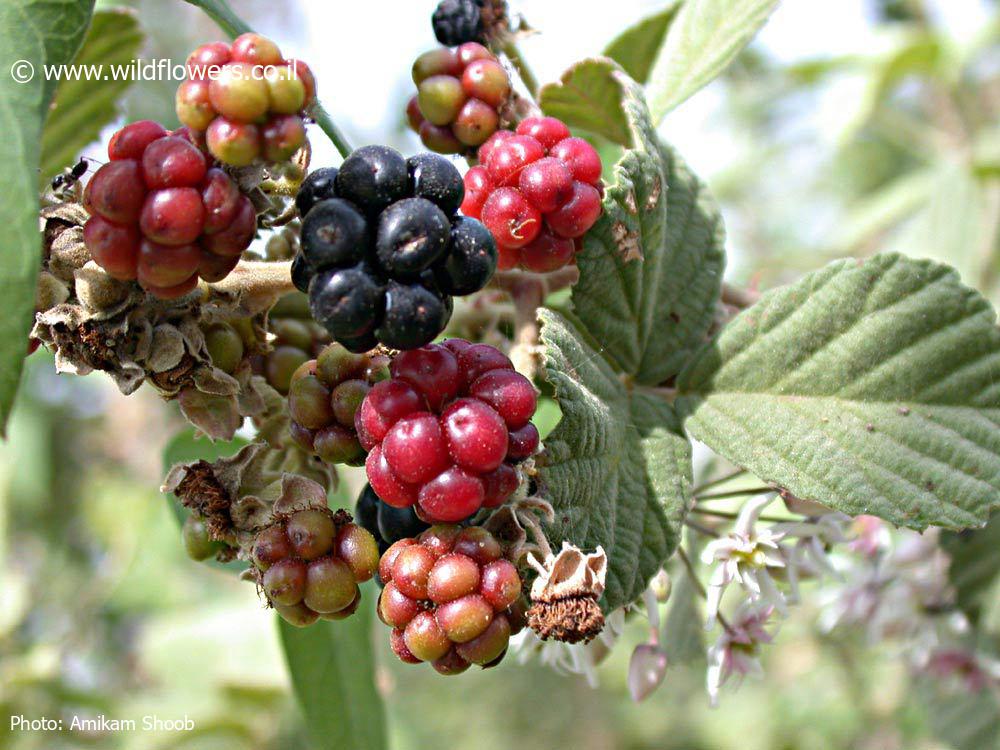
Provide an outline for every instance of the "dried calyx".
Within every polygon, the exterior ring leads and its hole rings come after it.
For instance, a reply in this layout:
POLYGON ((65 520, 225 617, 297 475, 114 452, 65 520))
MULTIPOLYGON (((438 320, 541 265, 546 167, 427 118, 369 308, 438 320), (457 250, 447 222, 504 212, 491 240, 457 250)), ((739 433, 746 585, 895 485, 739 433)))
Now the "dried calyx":
POLYGON ((607 568, 607 556, 600 546, 594 553, 584 553, 578 548, 564 541, 561 550, 556 554, 548 554, 541 563, 533 554, 529 554, 528 561, 539 574, 531 588, 532 605, 528 612, 528 624, 542 640, 552 639, 570 643, 587 642, 600 633, 604 626, 604 615, 598 603, 604 591, 607 568))

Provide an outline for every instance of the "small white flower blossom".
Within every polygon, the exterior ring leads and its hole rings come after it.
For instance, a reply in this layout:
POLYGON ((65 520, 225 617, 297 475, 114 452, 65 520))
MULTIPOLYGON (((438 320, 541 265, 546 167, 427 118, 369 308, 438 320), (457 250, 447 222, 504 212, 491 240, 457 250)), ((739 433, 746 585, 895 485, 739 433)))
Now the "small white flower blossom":
POLYGON ((846 529, 851 519, 844 514, 833 512, 815 518, 777 523, 770 529, 772 533, 782 533, 786 541, 797 540, 790 548, 783 546, 779 549, 785 561, 784 577, 787 581, 789 588, 788 602, 795 603, 801 601, 799 582, 802 577, 815 578, 825 576, 840 577, 829 557, 828 549, 847 540, 846 529))
POLYGON ((782 613, 787 611, 786 601, 767 569, 786 567, 786 560, 778 544, 785 537, 785 532, 768 529, 756 529, 756 524, 762 510, 773 501, 774 495, 763 495, 747 501, 740 511, 733 529, 728 536, 708 542, 700 557, 705 564, 717 563, 709 581, 707 607, 707 628, 711 628, 716 621, 722 596, 731 582, 737 581, 748 593, 752 601, 760 601, 770 604, 782 613))
POLYGON ((765 626, 776 608, 770 605, 743 603, 729 627, 722 632, 716 642, 707 651, 708 665, 706 679, 706 687, 712 707, 717 707, 720 688, 735 674, 738 686, 747 675, 758 677, 764 673, 759 660, 760 645, 772 643, 776 631, 768 631, 765 626))
POLYGON ((519 663, 526 663, 533 657, 537 657, 542 664, 550 667, 562 674, 582 674, 593 689, 598 687, 596 668, 614 647, 624 628, 625 620, 625 608, 619 608, 606 616, 604 629, 591 642, 571 644, 553 640, 543 641, 529 628, 525 628, 516 636, 511 639, 512 652, 516 654, 519 663))

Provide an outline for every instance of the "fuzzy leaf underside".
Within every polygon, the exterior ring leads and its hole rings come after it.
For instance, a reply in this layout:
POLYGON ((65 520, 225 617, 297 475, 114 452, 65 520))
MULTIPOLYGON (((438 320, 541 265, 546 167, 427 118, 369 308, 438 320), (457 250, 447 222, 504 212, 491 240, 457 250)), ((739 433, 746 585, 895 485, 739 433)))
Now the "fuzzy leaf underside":
POLYGON ((543 311, 541 339, 546 348, 546 377, 554 388, 564 417, 545 441, 546 448, 539 489, 552 501, 557 516, 552 535, 557 540, 566 539, 586 550, 603 546, 610 556, 605 603, 608 611, 636 599, 665 560, 677 546, 691 484, 690 447, 671 408, 661 399, 625 391, 617 373, 587 342, 587 337, 572 320, 551 311, 543 311))
POLYGON ((982 296, 964 286, 949 266, 884 254, 864 262, 838 261, 787 287, 774 290, 731 322, 680 376, 678 405, 690 433, 730 460, 799 497, 817 501, 850 514, 872 514, 899 525, 920 529, 932 524, 956 529, 981 525, 1000 502, 1000 335, 994 310, 982 296))
MULTIPOLYGON (((60 170, 72 164, 87 145, 97 139, 103 126, 113 120, 117 112, 117 103, 123 93, 132 83, 131 79, 121 80, 86 80, 82 75, 80 80, 64 80, 59 82, 50 112, 42 134, 40 179, 45 182, 60 170)), ((109 9, 96 12, 83 44, 74 60, 74 65, 104 65, 105 75, 111 76, 109 65, 126 66, 135 58, 144 37, 134 12, 126 9, 109 9)))
POLYGON ((656 57, 663 44, 670 25, 676 17, 682 3, 678 1, 669 4, 659 11, 642 19, 619 34, 605 49, 603 54, 614 60, 635 80, 640 83, 646 82, 656 57))
POLYGON ((375 683, 375 666, 371 638, 373 584, 366 584, 362 593, 366 600, 351 617, 335 622, 321 620, 306 628, 297 628, 278 618, 279 631, 294 690, 302 710, 313 747, 343 750, 385 750, 387 743, 383 704, 375 683))
POLYGON ((0 435, 4 429, 18 386, 30 328, 35 294, 35 280, 39 269, 41 240, 38 229, 38 207, 37 188, 41 130, 56 81, 46 81, 43 65, 69 63, 80 45, 93 8, 93 0, 5 0, 0 6, 0 59, 4 66, 0 81, 0 161, 4 166, 4 176, 0 183, 0 224, 4 229, 4 271, 0 275, 0 297, 4 300, 5 310, 0 322, 0 435), (17 61, 25 61, 33 67, 34 74, 30 81, 18 84, 11 72, 17 61))

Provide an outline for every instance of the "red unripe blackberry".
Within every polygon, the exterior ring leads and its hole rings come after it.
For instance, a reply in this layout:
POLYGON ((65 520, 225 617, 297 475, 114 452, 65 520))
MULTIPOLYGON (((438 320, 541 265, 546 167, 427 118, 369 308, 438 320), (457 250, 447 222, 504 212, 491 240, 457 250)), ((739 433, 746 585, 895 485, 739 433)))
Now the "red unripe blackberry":
POLYGON ((409 507, 415 504, 418 498, 418 487, 404 482, 393 472, 383 454, 380 446, 375 445, 370 451, 365 462, 366 474, 369 482, 379 498, 389 505, 400 508, 409 507))
POLYGON ((521 171, 518 181, 518 188, 525 198, 542 213, 550 213, 565 203, 573 196, 573 178, 568 168, 560 160, 550 157, 544 157, 528 165, 521 171))
MULTIPOLYGON (((419 349, 401 352, 394 358, 390 366, 390 372, 393 378, 404 382, 422 395, 430 410, 439 411, 445 402, 449 401, 457 395, 461 382, 457 358, 447 350, 441 347, 424 347, 419 349)), ((375 407, 381 409, 381 399, 376 399, 375 407)))
POLYGON ((576 180, 573 184, 573 193, 571 198, 559 208, 545 216, 545 221, 549 228, 557 235, 568 238, 575 238, 582 237, 593 225, 599 217, 602 211, 601 197, 597 189, 591 185, 576 180))
POLYGON ((360 408, 360 418, 368 435, 377 442, 381 441, 396 422, 403 417, 424 408, 424 401, 413 387, 399 378, 375 384, 360 408))
POLYGON ((511 270, 520 266, 520 249, 498 246, 498 258, 497 269, 502 271, 511 270))
POLYGON ((305 126, 300 116, 292 114, 273 116, 261 130, 264 158, 271 162, 281 162, 290 160, 295 153, 304 146, 306 139, 305 126))
POLYGON ((508 450, 508 432, 507 427, 498 412, 477 398, 464 398, 455 401, 446 408, 441 417, 447 439, 447 449, 452 460, 462 467, 481 474, 491 472, 498 468, 505 458, 508 450))
POLYGON ((240 200, 241 194, 237 185, 225 172, 217 168, 213 168, 208 170, 201 188, 203 202, 205 210, 205 219, 204 230, 208 235, 222 230, 232 224, 241 205, 240 200))
POLYGON ((182 124, 194 130, 205 131, 217 114, 211 103, 209 93, 209 81, 191 79, 183 82, 178 88, 175 97, 175 108, 178 118, 182 124))
POLYGON ((513 370, 513 365, 508 357, 494 347, 487 344, 477 343, 468 345, 458 356, 458 365, 463 378, 462 389, 466 389, 482 375, 493 370, 513 370))
POLYGON ((146 190, 139 162, 129 159, 110 162, 100 167, 86 186, 83 197, 84 205, 92 215, 97 214, 112 222, 120 224, 131 224, 137 222, 142 209, 146 190))
POLYGON ((458 466, 452 466, 421 486, 418 495, 418 503, 427 518, 445 522, 457 522, 469 517, 482 507, 485 496, 485 491, 482 482, 478 476, 458 466))
POLYGON ((204 156, 189 140, 175 136, 168 136, 150 143, 142 155, 142 175, 149 190, 197 186, 204 180, 207 170, 207 164, 204 156))
POLYGON ((211 154, 221 161, 234 166, 250 166, 262 153, 262 138, 260 130, 256 125, 241 123, 219 116, 214 119, 206 131, 207 146, 211 154))
POLYGON ((527 458, 534 454, 538 447, 540 441, 540 437, 537 429, 531 422, 518 429, 509 431, 509 435, 507 459, 512 462, 517 462, 527 458))
POLYGON ((501 106, 509 96, 511 88, 509 77, 501 64, 494 59, 481 59, 470 62, 463 71, 461 80, 462 86, 468 96, 477 99, 494 108, 501 106))
POLYGON ((419 132, 421 126, 425 120, 420 110, 418 96, 415 95, 408 100, 405 110, 408 124, 413 131, 419 132))
POLYGON ((186 63, 189 78, 200 80, 207 78, 210 74, 217 73, 220 68, 231 60, 231 46, 223 42, 215 42, 198 46, 188 57, 186 63))
POLYGON ((576 247, 573 239, 556 236, 548 227, 544 227, 535 240, 519 250, 520 265, 526 270, 538 273, 548 273, 562 268, 571 263, 576 253, 576 247))
POLYGON ((475 166, 468 170, 463 179, 464 187, 464 196, 460 211, 466 216, 473 218, 480 219, 483 205, 493 189, 493 183, 486 168, 482 166, 475 166))
POLYGON ((305 90, 305 97, 303 107, 307 107, 312 103, 315 98, 317 89, 315 77, 308 65, 303 61, 296 59, 289 63, 290 68, 295 72, 296 78, 303 83, 305 90))
MULTIPOLYGON (((509 463, 503 463, 495 470, 481 477, 484 488, 483 508, 492 508, 500 506, 517 490, 519 483, 517 472, 509 463)), ((509 446, 507 457, 508 462, 515 462, 527 457, 514 454, 509 446)), ((511 436, 508 441, 510 446, 514 446, 514 440, 511 436)))
POLYGON ((480 219, 496 240, 498 247, 515 249, 523 247, 535 239, 542 228, 542 215, 516 188, 502 187, 493 191, 484 203, 480 219))
POLYGON ((546 153, 540 143, 533 138, 527 136, 513 135, 494 145, 484 163, 494 184, 498 186, 517 187, 521 171, 528 165, 544 157, 546 153))
POLYGON ((109 141, 108 150, 109 159, 114 161, 127 159, 132 160, 140 160, 147 146, 154 141, 167 135, 167 131, 158 123, 148 120, 141 120, 129 124, 115 133, 109 141))
POLYGON ((403 662, 428 661, 439 673, 454 674, 463 671, 472 663, 487 667, 498 663, 505 651, 515 623, 523 619, 516 609, 521 597, 521 581, 515 567, 503 557, 500 545, 490 533, 480 527, 434 526, 421 533, 416 539, 401 540, 387 549, 379 564, 379 575, 386 583, 379 601, 379 618, 392 628, 389 645, 403 662))
POLYGON ((400 419, 388 432, 382 442, 382 452, 393 471, 402 481, 412 484, 427 482, 448 467, 449 463, 448 449, 442 429, 436 416, 428 412, 415 412, 400 419))
POLYGON ((137 279, 143 287, 169 288, 182 284, 197 272, 201 258, 200 248, 194 244, 168 246, 155 243, 149 240, 143 240, 140 245, 137 269, 137 279))
POLYGON ((478 60, 489 59, 496 59, 487 47, 477 42, 467 42, 458 46, 455 51, 461 65, 467 66, 478 60))
POLYGON ((450 127, 438 126, 424 120, 419 127, 419 133, 422 144, 431 151, 442 154, 458 154, 463 151, 464 145, 455 135, 450 127))
POLYGON ((455 137, 464 145, 474 147, 484 142, 491 134, 495 132, 499 124, 499 115, 495 109, 485 102, 477 98, 472 98, 465 102, 452 120, 451 129, 455 137))
POLYGON ((257 224, 256 212, 250 199, 243 194, 237 200, 236 213, 229 225, 214 233, 204 235, 201 240, 202 247, 208 252, 221 256, 237 256, 249 246, 256 232, 257 224))
POLYGON ((201 194, 192 187, 174 187, 155 190, 148 193, 140 215, 139 223, 140 229, 146 238, 162 245, 183 245, 193 243, 203 233, 205 214, 201 194))
POLYGON ((278 46, 271 40, 257 33, 250 32, 239 35, 233 42, 231 46, 231 60, 265 66, 278 64, 282 62, 282 55, 278 46))
POLYGON ((84 224, 83 235, 84 241, 94 261, 113 277, 123 281, 134 280, 136 276, 141 236, 137 226, 133 224, 121 225, 113 223, 95 214, 84 224))
POLYGON ((553 117, 542 116, 525 118, 518 124, 515 132, 520 135, 530 136, 539 142, 545 150, 549 150, 560 141, 571 136, 569 128, 561 121, 553 117))
POLYGON ((566 165, 575 180, 595 186, 601 181, 602 166, 600 156, 591 144, 580 138, 565 138, 554 145, 550 150, 550 155, 566 165))
POLYGON ((470 395, 490 406, 503 418, 509 428, 518 429, 526 425, 535 411, 537 404, 537 399, 534 387, 526 377, 511 369, 495 369, 485 373, 476 379, 469 387, 470 395))
POLYGON ((505 130, 498 130, 478 149, 477 156, 480 164, 484 166, 491 155, 494 148, 502 142, 516 135, 515 131, 505 130))
POLYGON ((330 619, 343 619, 357 609, 360 594, 358 583, 372 577, 379 564, 376 542, 368 531, 350 522, 350 517, 342 512, 335 514, 325 508, 307 508, 280 517, 258 533, 251 547, 251 557, 262 590, 269 602, 291 624, 302 626, 310 624, 320 615, 330 619))

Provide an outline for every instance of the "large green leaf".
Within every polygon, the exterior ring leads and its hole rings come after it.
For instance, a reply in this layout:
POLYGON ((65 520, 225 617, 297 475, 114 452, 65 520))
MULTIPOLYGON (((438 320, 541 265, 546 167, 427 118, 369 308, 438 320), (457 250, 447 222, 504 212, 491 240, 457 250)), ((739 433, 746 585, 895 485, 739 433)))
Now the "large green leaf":
POLYGON ((383 750, 387 746, 383 703, 375 685, 375 668, 371 637, 373 598, 377 595, 370 584, 364 587, 363 595, 366 599, 352 616, 340 621, 320 621, 306 628, 297 628, 278 618, 280 635, 295 692, 303 712, 313 747, 317 750, 383 750))
POLYGON ((603 54, 619 63, 626 72, 635 80, 641 83, 645 83, 657 55, 664 42, 669 26, 676 16, 681 5, 680 0, 675 0, 659 11, 641 20, 618 35, 605 49, 603 54))
POLYGON ((1000 750, 1000 702, 992 690, 969 691, 957 684, 958 680, 946 680, 923 676, 915 685, 916 696, 921 705, 933 735, 946 743, 953 750, 1000 750))
POLYGON ((934 524, 956 529, 983 524, 1000 499, 1000 335, 994 310, 978 293, 963 286, 949 266, 884 254, 864 262, 840 260, 794 284, 771 292, 731 322, 712 345, 706 346, 679 379, 678 409, 687 416, 687 429, 722 455, 801 498, 815 500, 850 514, 873 514, 894 523, 918 529, 934 524))
POLYGON ((584 62, 595 74, 599 67, 619 92, 616 108, 628 124, 627 150, 614 170, 614 183, 605 190, 604 213, 589 233, 577 260, 581 276, 571 295, 572 316, 544 313, 542 335, 546 350, 546 370, 564 417, 547 440, 539 481, 556 508, 558 521, 554 536, 589 549, 601 544, 609 554, 609 580, 604 604, 611 609, 635 599, 678 542, 690 480, 690 446, 681 433, 673 410, 654 389, 674 377, 707 335, 718 295, 724 261, 722 224, 716 208, 704 188, 671 149, 660 146, 638 85, 609 59, 584 62))
POLYGON ((950 557, 949 578, 956 592, 957 604, 973 623, 977 623, 984 608, 991 603, 987 598, 994 596, 1000 581, 1000 514, 994 516, 984 528, 957 532, 944 532, 941 537, 941 544, 950 557))
POLYGON ((35 283, 40 261, 41 238, 38 229, 37 173, 39 166, 39 143, 42 126, 56 83, 45 80, 43 65, 69 63, 79 47, 93 7, 93 0, 5 0, 0 6, 0 115, 0 164, 4 164, 4 174, 0 184, 0 224, 4 229, 3 271, 0 275, 0 296, 6 305, 0 322, 0 435, 4 429, 20 378, 34 303, 35 283), (27 78, 30 65, 31 79, 19 84, 14 74, 27 78))
POLYGON ((540 476, 540 491, 552 501, 556 514, 553 539, 567 540, 585 550, 603 546, 610 558, 604 605, 609 610, 635 600, 678 543, 691 485, 691 448, 672 409, 662 398, 624 389, 620 377, 579 325, 553 311, 542 311, 542 342, 546 348, 546 375, 554 390, 564 417, 545 441, 546 451, 540 476))
POLYGON ((43 182, 76 160, 83 148, 98 137, 102 127, 114 119, 117 113, 117 102, 132 81, 120 75, 118 81, 111 66, 122 66, 117 70, 124 70, 135 57, 144 38, 134 12, 125 9, 99 10, 95 13, 83 45, 73 61, 76 66, 103 66, 101 79, 87 80, 84 74, 77 80, 64 79, 58 84, 50 113, 42 134, 41 178, 43 182))
POLYGON ((561 76, 560 81, 544 85, 539 92, 539 104, 546 114, 557 117, 570 125, 604 137, 615 143, 627 146, 633 141, 630 124, 621 105, 628 79, 614 61, 604 58, 591 58, 576 63, 561 76))
POLYGON ((653 65, 648 86, 648 97, 654 121, 658 122, 668 113, 719 75, 756 34, 778 4, 778 0, 685 0, 677 16, 671 24, 665 41, 653 65))

